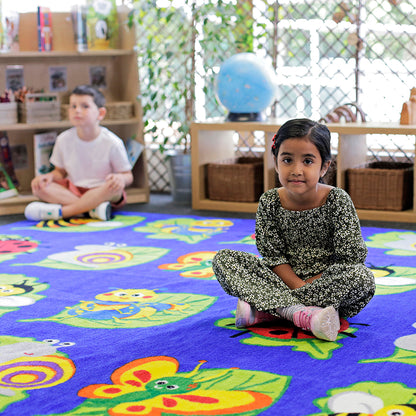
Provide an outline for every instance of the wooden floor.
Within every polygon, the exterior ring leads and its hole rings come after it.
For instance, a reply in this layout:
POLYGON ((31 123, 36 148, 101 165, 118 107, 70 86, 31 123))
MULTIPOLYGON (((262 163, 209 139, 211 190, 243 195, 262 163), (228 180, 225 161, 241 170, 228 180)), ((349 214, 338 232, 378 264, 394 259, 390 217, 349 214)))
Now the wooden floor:
MULTIPOLYGON (((256 215, 252 213, 232 212, 223 212, 203 210, 193 210, 189 204, 174 203, 170 194, 161 194, 151 193, 149 203, 130 204, 122 208, 124 211, 139 212, 153 212, 170 214, 175 215, 181 215, 198 216, 214 218, 218 217, 231 218, 245 218, 254 219, 256 215)), ((364 226, 370 226, 386 228, 390 228, 412 230, 416 230, 416 223, 389 222, 363 221, 360 222, 364 226)), ((12 215, 0 216, 0 225, 16 222, 25 219, 23 214, 12 215)))

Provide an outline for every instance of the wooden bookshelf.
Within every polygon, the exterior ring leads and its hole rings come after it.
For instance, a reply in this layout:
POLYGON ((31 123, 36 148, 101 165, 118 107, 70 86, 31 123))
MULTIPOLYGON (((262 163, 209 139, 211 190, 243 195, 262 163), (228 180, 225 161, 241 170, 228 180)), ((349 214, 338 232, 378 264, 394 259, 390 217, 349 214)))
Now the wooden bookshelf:
MULTIPOLYGON (((138 97, 140 93, 139 85, 137 56, 135 51, 136 41, 134 30, 128 29, 125 25, 126 15, 124 9, 119 13, 120 27, 119 45, 118 49, 95 50, 80 52, 76 51, 73 36, 71 17, 70 13, 53 13, 53 40, 54 50, 50 52, 38 52, 37 50, 36 13, 24 13, 19 16, 24 24, 19 25, 20 52, 0 52, 0 79, 3 83, 0 87, 4 92, 5 73, 8 65, 23 65, 25 85, 49 92, 49 66, 65 66, 67 71, 67 91, 59 93, 61 103, 67 103, 70 91, 77 85, 90 83, 89 72, 91 66, 105 66, 107 87, 103 90, 108 102, 131 102, 133 106, 133 116, 122 120, 104 120, 102 125, 107 127, 124 140, 132 137, 144 144, 142 110, 138 97)), ((27 162, 24 168, 16 169, 16 174, 20 184, 18 197, 0 199, 0 215, 5 215, 23 212, 26 205, 35 199, 31 194, 30 182, 34 176, 33 134, 54 130, 60 133, 71 126, 68 120, 55 121, 27 124, 23 123, 9 124, 0 124, 0 131, 6 131, 12 147, 18 145, 25 146, 27 153, 27 162)), ((149 202, 149 192, 146 157, 144 150, 133 168, 134 181, 127 191, 127 203, 149 202)))

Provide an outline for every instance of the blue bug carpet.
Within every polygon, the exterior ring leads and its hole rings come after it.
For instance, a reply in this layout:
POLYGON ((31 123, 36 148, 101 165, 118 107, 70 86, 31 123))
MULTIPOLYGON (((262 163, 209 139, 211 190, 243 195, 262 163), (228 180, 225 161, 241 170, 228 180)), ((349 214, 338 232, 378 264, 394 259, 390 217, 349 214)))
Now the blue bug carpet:
POLYGON ((254 220, 176 216, 142 213, 120 212, 109 222, 80 219, 34 223, 23 221, 0 227, 0 414, 17 416, 48 415, 113 415, 265 415, 308 416, 343 414, 380 415, 416 415, 416 232, 396 229, 362 228, 369 251, 367 262, 377 279, 377 294, 360 314, 343 322, 336 342, 321 341, 283 320, 242 330, 234 326, 235 299, 225 294, 216 280, 210 265, 214 254, 223 247, 257 253, 254 238, 254 220))

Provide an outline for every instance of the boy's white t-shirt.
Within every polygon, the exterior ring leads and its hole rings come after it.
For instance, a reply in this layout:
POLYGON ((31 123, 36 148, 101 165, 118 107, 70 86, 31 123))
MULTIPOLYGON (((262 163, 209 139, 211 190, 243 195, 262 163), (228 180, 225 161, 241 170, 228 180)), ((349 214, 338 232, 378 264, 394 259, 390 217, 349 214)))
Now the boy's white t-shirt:
POLYGON ((118 173, 130 171, 132 167, 129 161, 126 149, 122 140, 116 135, 104 127, 100 127, 101 131, 98 137, 91 141, 83 141, 78 137, 75 126, 63 132, 58 136, 49 161, 56 167, 64 169, 68 174, 67 178, 73 182, 76 186, 88 188, 96 187, 105 182, 105 178, 111 173, 118 173))

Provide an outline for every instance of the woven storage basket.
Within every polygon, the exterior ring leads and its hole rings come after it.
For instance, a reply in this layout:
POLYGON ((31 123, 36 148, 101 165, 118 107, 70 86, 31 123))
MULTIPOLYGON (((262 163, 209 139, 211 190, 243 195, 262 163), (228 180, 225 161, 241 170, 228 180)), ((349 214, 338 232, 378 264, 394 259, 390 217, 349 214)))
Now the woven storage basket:
POLYGON ((208 195, 208 199, 217 200, 243 202, 252 202, 257 201, 263 192, 263 158, 240 157, 239 158, 229 159, 213 163, 206 164, 206 172, 208 195))
POLYGON ((120 120, 127 119, 133 117, 133 106, 132 102, 111 102, 105 105, 107 110, 106 114, 106 118, 110 120, 120 120))
POLYGON ((348 191, 353 201, 356 208, 365 209, 385 210, 400 211, 411 207, 413 198, 413 163, 387 162, 381 162, 368 163, 363 167, 359 167, 347 170, 348 191))
MULTIPOLYGON (((133 117, 133 102, 110 102, 106 104, 106 111, 105 120, 122 120, 127 119, 133 117)), ((63 120, 68 120, 68 114, 69 104, 63 104, 61 107, 61 115, 63 120)))

